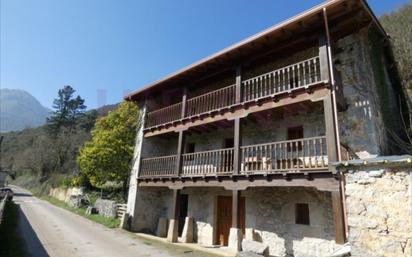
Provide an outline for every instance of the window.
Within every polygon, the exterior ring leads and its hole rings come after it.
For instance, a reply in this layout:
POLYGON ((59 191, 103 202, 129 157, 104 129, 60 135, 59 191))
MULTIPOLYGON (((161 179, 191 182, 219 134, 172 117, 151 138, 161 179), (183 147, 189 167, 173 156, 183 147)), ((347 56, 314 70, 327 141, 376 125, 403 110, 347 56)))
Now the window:
POLYGON ((224 144, 224 148, 233 148, 234 146, 234 138, 227 138, 226 140, 225 138, 224 144))
POLYGON ((305 203, 297 203, 295 206, 295 223, 298 224, 306 225, 310 225, 309 209, 309 205, 305 203))
POLYGON ((194 153, 195 151, 195 143, 188 143, 186 147, 186 153, 194 153))
MULTIPOLYGON (((295 126, 297 127, 292 127, 288 128, 287 134, 288 140, 291 140, 302 139, 304 134, 303 131, 303 126, 295 126)), ((289 152, 298 150, 301 151, 302 149, 302 142, 297 142, 297 149, 295 143, 291 143, 287 145, 289 146, 287 147, 289 152)))

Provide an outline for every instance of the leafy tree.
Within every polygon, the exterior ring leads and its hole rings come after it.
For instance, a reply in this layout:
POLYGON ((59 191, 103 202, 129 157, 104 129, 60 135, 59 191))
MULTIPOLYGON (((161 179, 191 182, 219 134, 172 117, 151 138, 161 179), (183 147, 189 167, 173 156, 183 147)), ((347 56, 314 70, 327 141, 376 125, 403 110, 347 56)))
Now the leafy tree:
POLYGON ((126 193, 127 182, 130 171, 130 164, 133 157, 134 141, 138 118, 138 108, 134 103, 128 102, 122 102, 117 109, 112 111, 106 116, 98 119, 92 132, 92 139, 85 143, 78 156, 77 161, 81 171, 86 175, 93 186, 101 188, 106 182, 110 182, 123 183, 123 192, 126 193))
MULTIPOLYGON (((412 2, 409 2, 398 9, 390 13, 381 16, 379 19, 385 29, 391 38, 390 41, 392 53, 393 57, 394 57, 397 74, 401 83, 403 94, 406 99, 402 99, 401 106, 403 117, 404 127, 408 130, 409 136, 408 135, 409 143, 402 147, 408 149, 407 152, 412 152, 412 71, 412 45, 411 41, 412 35, 412 2)), ((404 142, 397 142, 402 146, 404 142)))
POLYGON ((75 125, 78 118, 83 116, 86 108, 84 104, 84 100, 79 95, 74 97, 75 90, 71 86, 67 85, 58 91, 58 97, 54 99, 53 106, 55 110, 50 118, 47 118, 47 124, 50 131, 55 134, 60 131, 62 127, 68 128, 71 130, 75 125))

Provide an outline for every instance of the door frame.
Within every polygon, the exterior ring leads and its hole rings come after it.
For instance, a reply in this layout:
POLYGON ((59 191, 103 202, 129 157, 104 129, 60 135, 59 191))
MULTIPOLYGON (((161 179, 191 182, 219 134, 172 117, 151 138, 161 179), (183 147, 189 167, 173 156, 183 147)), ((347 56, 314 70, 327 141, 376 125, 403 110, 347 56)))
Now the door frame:
MULTIPOLYGON (((229 197, 233 200, 232 195, 230 194, 219 194, 214 197, 214 216, 213 221, 214 219, 213 232, 213 244, 216 245, 220 245, 218 232, 219 234, 218 225, 218 212, 219 214, 218 205, 219 207, 218 202, 219 197, 229 197)), ((240 219, 244 218, 243 219, 243 221, 241 220, 239 225, 241 226, 244 225, 241 228, 243 232, 243 237, 245 236, 244 234, 246 227, 246 198, 243 196, 241 196, 240 201, 240 208, 244 207, 243 208, 243 216, 242 214, 241 216, 242 210, 239 210, 240 219)), ((231 206, 230 204, 231 208, 232 210, 232 204, 231 206)), ((231 226, 233 224, 230 224, 230 228, 231 226)))

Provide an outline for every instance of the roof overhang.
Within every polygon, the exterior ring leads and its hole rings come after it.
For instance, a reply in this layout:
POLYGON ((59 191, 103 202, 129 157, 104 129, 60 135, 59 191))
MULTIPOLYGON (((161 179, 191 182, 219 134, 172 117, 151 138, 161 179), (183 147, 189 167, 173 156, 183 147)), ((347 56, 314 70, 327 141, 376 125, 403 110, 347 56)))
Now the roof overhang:
POLYGON ((169 85, 176 84, 194 76, 201 74, 213 73, 212 70, 218 70, 229 65, 233 65, 234 61, 238 61, 240 56, 244 56, 249 53, 252 54, 253 50, 262 45, 274 44, 274 42, 282 40, 286 35, 295 33, 299 29, 311 28, 318 26, 323 26, 323 21, 322 14, 324 9, 327 11, 330 27, 336 26, 335 31, 353 31, 366 24, 374 24, 381 33, 384 38, 388 36, 365 0, 329 0, 267 29, 226 48, 200 60, 190 65, 170 74, 163 78, 147 85, 125 96, 124 100, 137 100, 145 96, 145 93, 155 90, 160 90, 169 85), (359 21, 361 16, 362 22, 359 21))

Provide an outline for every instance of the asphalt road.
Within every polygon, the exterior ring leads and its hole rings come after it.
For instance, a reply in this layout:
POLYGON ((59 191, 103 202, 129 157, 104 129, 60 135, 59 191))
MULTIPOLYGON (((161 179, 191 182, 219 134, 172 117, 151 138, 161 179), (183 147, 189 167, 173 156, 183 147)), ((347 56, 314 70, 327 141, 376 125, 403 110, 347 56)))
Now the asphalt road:
POLYGON ((155 257, 191 257, 195 256, 200 257, 206 257, 207 255, 181 249, 181 248, 176 249, 157 242, 150 242, 137 238, 131 233, 126 232, 119 229, 109 229, 101 225, 44 201, 32 196, 30 192, 21 188, 13 187, 13 191, 15 192, 14 201, 19 207, 19 230, 25 242, 29 255, 33 257, 127 257, 147 257, 151 256, 155 257))

